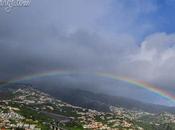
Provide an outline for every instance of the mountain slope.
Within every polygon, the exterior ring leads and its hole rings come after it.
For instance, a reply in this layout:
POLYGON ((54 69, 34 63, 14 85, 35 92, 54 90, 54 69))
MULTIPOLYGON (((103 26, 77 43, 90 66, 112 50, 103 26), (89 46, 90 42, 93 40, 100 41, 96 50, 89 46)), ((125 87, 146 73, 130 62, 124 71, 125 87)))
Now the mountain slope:
MULTIPOLYGON (((79 106, 83 107, 97 110, 106 112, 110 111, 109 107, 112 105, 113 106, 122 107, 127 109, 136 110, 142 110, 148 112, 156 113, 167 112, 175 113, 175 107, 170 107, 152 104, 146 103, 141 102, 136 100, 125 98, 123 97, 113 96, 102 94, 91 92, 87 90, 76 89, 65 87, 67 88, 59 87, 52 87, 52 86, 45 88, 47 87, 43 87, 39 86, 37 88, 59 99, 69 103, 73 105, 79 106)), ((30 84, 17 83, 15 84, 8 84, 7 86, 1 87, 0 91, 1 95, 0 98, 4 97, 4 95, 8 95, 7 91, 21 88, 32 87, 32 85, 30 84), (2 92, 3 90, 3 94, 2 92)))
POLYGON ((99 94, 88 91, 77 89, 63 89, 59 88, 61 89, 48 90, 47 91, 48 93, 57 98, 72 104, 93 109, 95 109, 101 111, 109 111, 109 106, 114 105, 112 106, 123 107, 129 109, 133 109, 146 111, 149 112, 158 113, 167 111, 168 112, 175 113, 175 109, 174 107, 170 107, 159 105, 145 103, 135 100, 122 97, 112 96, 107 95, 103 94, 99 94))

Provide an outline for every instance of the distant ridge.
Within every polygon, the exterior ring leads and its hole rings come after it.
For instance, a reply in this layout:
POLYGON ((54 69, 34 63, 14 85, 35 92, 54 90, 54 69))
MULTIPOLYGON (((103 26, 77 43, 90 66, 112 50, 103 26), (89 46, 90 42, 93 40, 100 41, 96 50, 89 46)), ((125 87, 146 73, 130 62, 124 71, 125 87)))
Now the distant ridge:
POLYGON ((104 112, 110 111, 109 108, 112 104, 112 106, 122 107, 127 109, 140 110, 153 113, 157 113, 166 112, 175 113, 175 107, 170 107, 166 106, 158 105, 147 103, 143 103, 143 102, 132 99, 126 98, 125 97, 111 96, 103 94, 95 93, 85 90, 77 89, 65 88, 63 89, 59 88, 57 89, 51 90, 47 90, 47 93, 57 98, 69 103, 73 105, 75 105, 88 108, 95 109, 99 111, 106 111, 104 112))
MULTIPOLYGON (((148 103, 144 103, 139 101, 123 97, 113 96, 97 93, 91 92, 91 91, 74 88, 53 87, 52 86, 45 88, 47 87, 43 87, 37 86, 36 88, 41 90, 46 93, 47 93, 56 98, 76 106, 79 106, 87 108, 94 109, 100 111, 108 112, 110 111, 109 107, 112 106, 122 107, 127 109, 134 110, 139 110, 147 112, 156 113, 166 112, 175 113, 175 107, 170 107, 159 105, 152 104, 148 103)), ((34 87, 30 84, 20 83, 10 83, 12 84, 8 84, 2 87, 0 87, 0 98, 4 97, 4 95, 8 95, 8 92, 16 89, 23 88, 34 87)))

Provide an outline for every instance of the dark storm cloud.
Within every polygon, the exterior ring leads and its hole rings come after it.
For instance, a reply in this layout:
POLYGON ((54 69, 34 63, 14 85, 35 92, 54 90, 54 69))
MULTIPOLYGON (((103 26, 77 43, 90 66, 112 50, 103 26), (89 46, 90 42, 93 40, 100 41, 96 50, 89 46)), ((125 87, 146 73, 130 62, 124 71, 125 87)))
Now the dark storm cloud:
MULTIPOLYGON (((120 46, 124 46, 121 43, 118 48, 118 46, 115 42, 116 38, 114 38, 109 42, 110 37, 105 38, 97 32, 92 31, 93 26, 97 24, 96 21, 97 19, 102 17, 101 15, 106 13, 104 5, 109 5, 105 2, 101 2, 100 6, 97 2, 87 2, 77 1, 73 6, 68 5, 71 3, 61 1, 54 3, 47 2, 42 4, 42 7, 35 5, 39 5, 39 3, 34 2, 32 7, 30 9, 26 8, 21 11, 15 10, 9 14, 2 14, 1 25, 1 54, 1 59, 4 61, 1 66, 1 72, 5 74, 0 77, 10 78, 16 75, 22 74, 26 75, 32 72, 59 68, 64 69, 93 69, 103 69, 106 64, 110 68, 113 60, 108 60, 114 58, 116 63, 117 57, 112 56, 118 51, 124 52, 120 46), (90 8, 92 6, 91 12, 88 7, 84 9, 83 6, 87 3, 90 8), (55 4, 59 5, 56 9, 55 4), (80 13, 81 9, 85 12, 80 13), (63 7, 67 7, 68 9, 63 9, 63 7), (111 48, 112 45, 115 49, 111 48), (72 8, 68 8, 69 6, 72 8)), ((122 40, 125 42, 124 37, 122 40)), ((130 41, 132 42, 132 38, 130 41)))
MULTIPOLYGON (((175 91, 173 87, 175 84, 173 79, 175 75, 173 74, 175 49, 174 48, 175 38, 174 34, 157 33, 144 37, 148 33, 157 30, 151 20, 140 20, 142 16, 146 16, 150 13, 156 12, 158 8, 155 3, 149 0, 138 2, 137 0, 133 0, 132 4, 126 0, 122 1, 118 0, 115 1, 111 0, 77 0, 73 1, 65 0, 55 0, 51 1, 47 0, 43 1, 38 0, 36 1, 33 0, 31 6, 27 8, 15 8, 11 13, 7 13, 1 9, 0 16, 0 57, 1 61, 0 68, 0 76, 1 80, 7 80, 22 76, 56 69, 67 70, 72 70, 92 72, 107 72, 122 76, 126 76, 138 79, 144 80, 158 86, 163 87, 168 90, 175 91), (128 4, 131 5, 128 9, 128 4), (140 44, 140 38, 142 41, 140 44)), ((126 94, 130 90, 123 90, 126 94)), ((110 86, 116 86, 111 83, 110 86)))

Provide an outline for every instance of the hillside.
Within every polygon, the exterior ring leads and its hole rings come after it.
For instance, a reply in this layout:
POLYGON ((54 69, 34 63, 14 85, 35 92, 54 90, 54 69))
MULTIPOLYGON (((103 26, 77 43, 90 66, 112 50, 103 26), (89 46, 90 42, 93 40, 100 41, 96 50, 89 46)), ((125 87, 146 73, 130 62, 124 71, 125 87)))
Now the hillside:
MULTIPOLYGON (((175 113, 175 109, 174 107, 170 107, 158 105, 153 104, 145 103, 135 100, 127 98, 115 96, 112 96, 103 94, 95 93, 85 90, 78 89, 64 88, 55 88, 54 90, 52 89, 47 89, 46 92, 57 98, 72 104, 93 109, 95 109, 101 111, 109 111, 109 106, 114 105, 112 106, 123 107, 127 109, 138 110, 142 110, 148 112, 157 113, 164 112, 168 112, 175 113)), ((44 89, 43 91, 45 91, 44 89)), ((41 89, 42 91, 42 88, 41 89)))

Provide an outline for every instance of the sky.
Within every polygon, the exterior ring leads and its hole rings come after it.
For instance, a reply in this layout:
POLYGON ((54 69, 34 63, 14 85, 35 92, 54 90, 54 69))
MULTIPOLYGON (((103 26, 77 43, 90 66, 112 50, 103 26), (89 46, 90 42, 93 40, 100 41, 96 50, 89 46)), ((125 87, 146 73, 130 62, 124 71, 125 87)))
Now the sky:
MULTIPOLYGON (((175 75, 174 71, 175 61, 175 18, 174 14, 175 8, 175 0, 73 0, 43 0, 31 0, 31 5, 28 7, 20 7, 12 9, 11 12, 6 12, 4 8, 0 6, 0 57, 1 61, 0 66, 0 80, 10 80, 19 77, 51 70, 74 70, 82 72, 103 72, 110 73, 117 76, 125 76, 133 79, 142 80, 167 91, 175 95, 175 75)), ((123 86, 116 90, 117 83, 113 83, 113 81, 105 81, 105 84, 98 84, 98 86, 106 86, 102 90, 112 93, 118 94, 122 94, 129 97, 130 94, 135 95, 136 100, 141 98, 144 101, 149 101, 155 99, 150 102, 166 105, 175 105, 165 99, 159 98, 153 94, 147 94, 144 99, 142 92, 138 92, 137 88, 131 87, 127 88, 123 86)), ((85 83, 92 82, 92 78, 87 75, 88 79, 85 83)), ((80 82, 80 77, 75 80, 80 82)), ((71 81, 69 77, 66 81, 71 81)))

